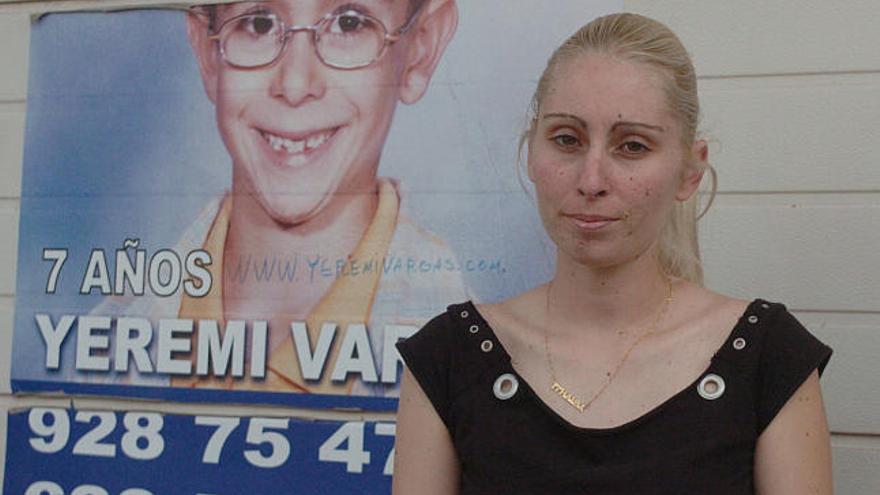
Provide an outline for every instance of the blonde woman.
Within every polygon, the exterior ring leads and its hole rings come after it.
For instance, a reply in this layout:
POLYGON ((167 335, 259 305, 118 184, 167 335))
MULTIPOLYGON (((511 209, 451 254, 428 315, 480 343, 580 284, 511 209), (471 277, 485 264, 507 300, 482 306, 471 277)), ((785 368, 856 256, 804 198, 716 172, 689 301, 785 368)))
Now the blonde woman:
POLYGON ((550 58, 533 99, 531 124, 524 137, 528 176, 535 188, 539 214, 558 251, 552 280, 512 299, 494 305, 455 304, 399 347, 408 368, 403 380, 398 423, 394 494, 613 494, 830 494, 831 480, 829 436, 818 378, 832 351, 808 333, 781 304, 733 299, 703 287, 696 232, 698 186, 709 169, 706 143, 696 136, 699 108, 693 64, 677 37, 662 24, 638 15, 620 14, 598 18, 575 33, 550 58))

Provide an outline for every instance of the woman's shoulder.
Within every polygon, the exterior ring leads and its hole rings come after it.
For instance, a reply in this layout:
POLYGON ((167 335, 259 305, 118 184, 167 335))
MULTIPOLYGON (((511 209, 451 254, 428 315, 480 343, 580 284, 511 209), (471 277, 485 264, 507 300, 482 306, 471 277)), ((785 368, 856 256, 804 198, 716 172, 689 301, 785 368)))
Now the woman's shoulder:
POLYGON ((539 289, 536 287, 513 297, 495 302, 489 303, 477 303, 475 306, 483 317, 488 321, 499 319, 509 320, 514 319, 521 319, 525 317, 529 314, 529 309, 533 307, 536 299, 535 295, 539 289))
POLYGON ((733 297, 702 287, 684 282, 679 290, 681 296, 676 298, 681 301, 679 317, 691 321, 699 321, 705 324, 715 324, 721 327, 730 328, 741 320, 751 321, 755 328, 765 332, 785 332, 794 329, 804 329, 802 325, 783 303, 770 301, 760 297, 748 299, 733 297))
POLYGON ((674 286, 674 300, 678 302, 678 318, 683 321, 699 321, 711 327, 730 328, 746 311, 753 301, 729 296, 687 281, 679 281, 674 286))
POLYGON ((500 340, 505 343, 505 347, 516 347, 517 343, 513 340, 528 339, 531 329, 539 328, 544 324, 536 319, 543 316, 546 309, 545 285, 541 285, 507 299, 492 303, 483 303, 474 305, 479 313, 500 340))
POLYGON ((421 355, 430 355, 430 359, 441 360, 446 360, 451 353, 455 353, 463 338, 468 331, 468 326, 481 317, 471 300, 450 305, 443 311, 427 321, 417 332, 403 341, 398 343, 397 347, 406 362, 408 356, 421 359, 421 355))
POLYGON ((827 363, 832 350, 814 336, 783 303, 770 301, 762 298, 746 299, 734 298, 701 288, 691 295, 691 303, 697 321, 713 322, 728 329, 738 326, 745 329, 758 343, 763 371, 767 372, 778 366, 785 367, 804 365, 806 370, 818 368, 821 372, 827 363), (792 362, 786 363, 789 358, 792 362))

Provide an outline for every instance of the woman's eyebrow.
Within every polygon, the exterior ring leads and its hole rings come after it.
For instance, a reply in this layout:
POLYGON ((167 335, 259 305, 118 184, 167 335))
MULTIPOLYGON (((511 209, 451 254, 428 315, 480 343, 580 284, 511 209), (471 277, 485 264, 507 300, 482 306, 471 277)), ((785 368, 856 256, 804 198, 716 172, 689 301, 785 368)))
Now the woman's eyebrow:
POLYGON ((577 122, 581 127, 586 128, 588 127, 586 121, 579 117, 575 115, 566 113, 548 113, 543 116, 542 120, 553 118, 557 118, 573 120, 577 122))
POLYGON ((662 126, 649 124, 640 122, 626 121, 618 121, 612 127, 612 131, 620 127, 641 127, 649 129, 658 132, 665 132, 666 128, 662 126))
MULTIPOLYGON (((666 131, 666 127, 641 122, 631 121, 619 121, 612 125, 611 131, 613 131, 620 127, 640 127, 662 133, 666 131)), ((579 124, 582 128, 588 128, 586 121, 576 115, 561 112, 557 113, 549 113, 544 115, 542 119, 550 119, 555 118, 573 120, 579 124)))

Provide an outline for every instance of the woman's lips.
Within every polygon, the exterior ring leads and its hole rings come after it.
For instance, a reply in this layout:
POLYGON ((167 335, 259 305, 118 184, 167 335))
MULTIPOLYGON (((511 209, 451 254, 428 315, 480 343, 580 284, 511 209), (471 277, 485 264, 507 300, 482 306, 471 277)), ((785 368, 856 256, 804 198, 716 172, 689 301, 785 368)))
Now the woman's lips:
POLYGON ((597 231, 619 220, 620 218, 601 215, 564 214, 565 217, 568 218, 580 229, 591 231, 597 231))

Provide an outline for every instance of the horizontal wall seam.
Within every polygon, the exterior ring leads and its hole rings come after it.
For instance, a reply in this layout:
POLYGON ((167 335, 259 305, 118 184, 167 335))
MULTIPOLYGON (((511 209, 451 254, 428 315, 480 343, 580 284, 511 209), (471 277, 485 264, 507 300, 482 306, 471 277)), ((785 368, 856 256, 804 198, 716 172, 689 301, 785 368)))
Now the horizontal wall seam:
POLYGON ((863 70, 818 71, 809 71, 797 72, 797 71, 777 73, 755 73, 723 74, 697 75, 698 80, 718 80, 741 79, 791 78, 802 77, 829 76, 833 76, 838 75, 842 76, 855 75, 876 75, 880 74, 880 69, 867 69, 863 70))
POLYGON ((718 190, 715 194, 719 196, 756 195, 775 195, 779 196, 786 195, 880 195, 880 189, 865 189, 863 190, 759 190, 755 191, 739 190, 718 190))

